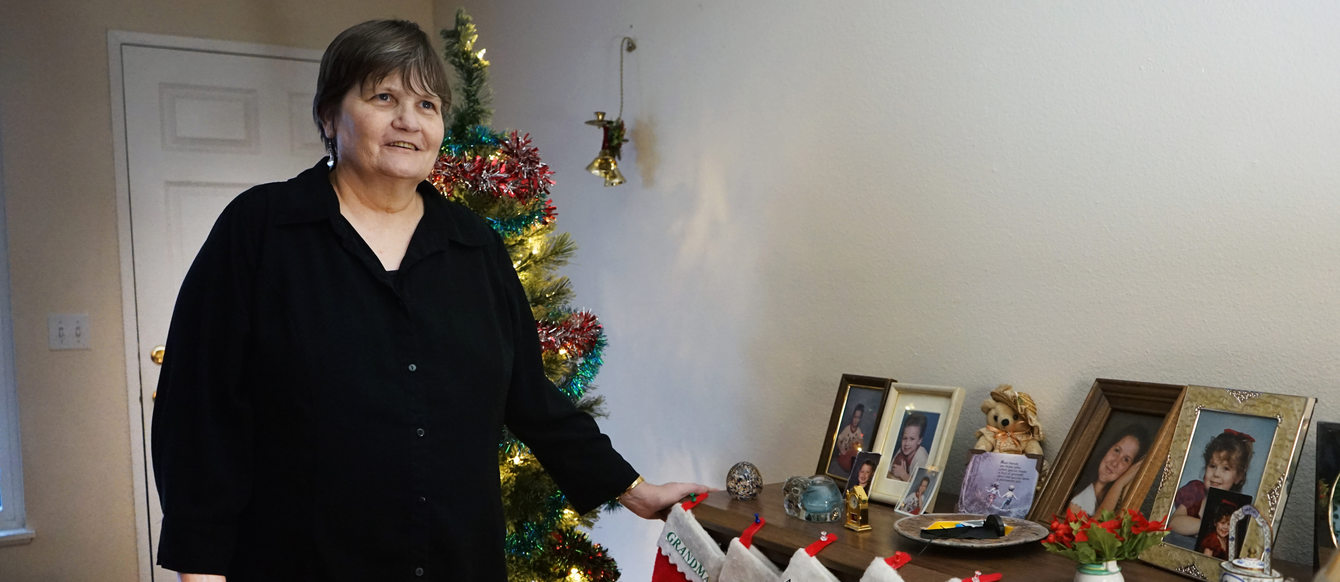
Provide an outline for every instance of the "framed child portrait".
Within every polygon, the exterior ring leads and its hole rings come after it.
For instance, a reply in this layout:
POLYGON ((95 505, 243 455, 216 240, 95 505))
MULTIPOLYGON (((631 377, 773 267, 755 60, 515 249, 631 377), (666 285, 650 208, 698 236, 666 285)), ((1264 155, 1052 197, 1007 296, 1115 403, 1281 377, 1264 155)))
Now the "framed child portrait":
POLYGON ((923 466, 918 468, 911 481, 908 492, 895 508, 896 513, 912 516, 919 515, 933 508, 932 502, 938 489, 940 473, 935 467, 923 466))
POLYGON ((849 491, 856 486, 862 486, 864 490, 868 492, 874 479, 881 455, 877 453, 866 451, 857 453, 844 490, 849 491))
POLYGON ((1151 519, 1166 521, 1170 533, 1161 543, 1143 552, 1139 559, 1184 575, 1204 580, 1219 580, 1221 559, 1213 556, 1214 529, 1203 522, 1217 519, 1224 505, 1238 506, 1251 503, 1274 531, 1278 531, 1291 481, 1299 459, 1316 398, 1194 386, 1189 386, 1173 432, 1170 451, 1154 500, 1151 519))
MULTIPOLYGON (((874 450, 882 455, 870 495, 872 500, 896 506, 904 500, 920 467, 943 467, 948 457, 964 396, 964 388, 901 383, 893 382, 889 389, 889 399, 885 408, 874 450)), ((931 488, 928 503, 933 503, 936 488, 931 488)))
POLYGON ((1145 460, 1166 458, 1185 386, 1098 378, 1094 383, 1055 459, 1044 487, 1029 515, 1030 520, 1045 522, 1072 509, 1093 515, 1104 509, 1138 508, 1148 514, 1153 502, 1151 492, 1162 464, 1145 460))
POLYGON ((816 473, 829 476, 843 487, 852 473, 857 455, 863 451, 871 451, 880 422, 892 379, 848 374, 842 374, 816 473))

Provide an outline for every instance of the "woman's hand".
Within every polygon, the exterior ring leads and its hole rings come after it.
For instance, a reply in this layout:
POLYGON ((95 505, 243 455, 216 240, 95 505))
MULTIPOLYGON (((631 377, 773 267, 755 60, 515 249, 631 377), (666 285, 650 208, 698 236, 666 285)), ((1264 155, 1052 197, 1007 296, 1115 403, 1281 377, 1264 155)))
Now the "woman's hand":
POLYGON ((179 573, 178 578, 179 582, 226 582, 226 577, 221 575, 201 574, 193 574, 179 573))
POLYGON ((1113 483, 1114 488, 1120 491, 1124 491, 1129 484, 1139 472, 1145 459, 1143 459, 1131 464, 1113 483))
POLYGON ((645 519, 657 519, 664 520, 671 506, 694 493, 704 493, 710 491, 709 487, 699 484, 674 482, 661 485, 643 482, 619 497, 619 502, 635 514, 645 519))

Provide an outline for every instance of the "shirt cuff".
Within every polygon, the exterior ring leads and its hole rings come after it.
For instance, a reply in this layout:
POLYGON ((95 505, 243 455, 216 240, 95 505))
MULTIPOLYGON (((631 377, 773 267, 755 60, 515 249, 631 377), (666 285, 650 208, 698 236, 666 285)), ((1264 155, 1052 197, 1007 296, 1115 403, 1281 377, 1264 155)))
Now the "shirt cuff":
POLYGON ((173 519, 164 515, 160 535, 157 564, 164 568, 183 573, 227 575, 236 547, 238 528, 235 523, 223 523, 184 519, 173 519))

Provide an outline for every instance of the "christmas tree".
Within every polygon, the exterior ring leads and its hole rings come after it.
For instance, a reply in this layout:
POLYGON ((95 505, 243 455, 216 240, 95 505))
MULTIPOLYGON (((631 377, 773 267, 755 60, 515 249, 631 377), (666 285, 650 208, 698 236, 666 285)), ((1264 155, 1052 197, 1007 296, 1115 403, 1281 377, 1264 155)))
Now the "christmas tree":
MULTIPOLYGON (((484 49, 476 50, 477 29, 464 9, 457 11, 455 29, 441 31, 446 42, 445 57, 458 74, 459 103, 452 109, 440 155, 430 180, 445 197, 462 203, 484 217, 504 241, 536 317, 546 375, 581 409, 598 415, 601 398, 589 395, 606 341, 599 322, 591 312, 571 309, 572 290, 568 279, 555 273, 576 251, 569 235, 554 232, 556 212, 549 198, 553 170, 543 163, 528 134, 495 131, 488 126, 491 116, 484 49)), ((597 513, 578 516, 526 446, 509 434, 505 434, 498 451, 506 527, 505 545, 510 581, 616 581, 620 572, 602 547, 591 542, 579 527, 593 524, 597 513)))

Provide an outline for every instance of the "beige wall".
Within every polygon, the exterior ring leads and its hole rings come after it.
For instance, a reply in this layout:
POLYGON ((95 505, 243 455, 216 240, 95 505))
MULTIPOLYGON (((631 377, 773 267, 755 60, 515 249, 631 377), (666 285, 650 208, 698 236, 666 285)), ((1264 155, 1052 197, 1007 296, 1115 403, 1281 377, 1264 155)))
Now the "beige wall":
POLYGON ((366 19, 395 16, 432 25, 432 6, 430 0, 396 0, 374 3, 350 0, 212 1, 197 0, 37 1, 4 0, 0 10, 0 105, 5 201, 7 205, 17 377, 28 523, 38 534, 31 544, 0 548, 0 581, 129 581, 138 578, 125 374, 120 272, 108 74, 107 31, 111 29, 321 49, 344 27, 366 19), (86 312, 90 314, 93 350, 55 352, 47 350, 46 314, 86 312))

